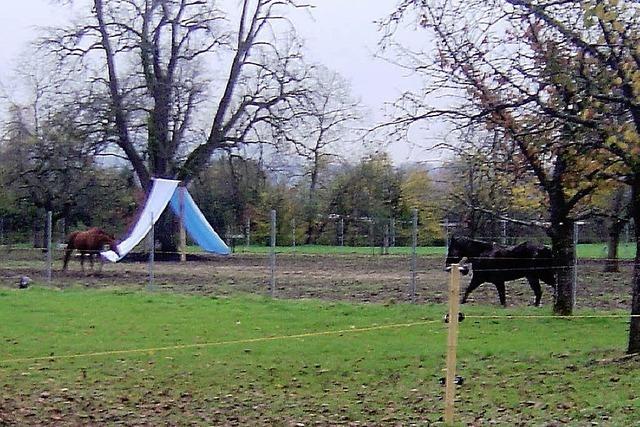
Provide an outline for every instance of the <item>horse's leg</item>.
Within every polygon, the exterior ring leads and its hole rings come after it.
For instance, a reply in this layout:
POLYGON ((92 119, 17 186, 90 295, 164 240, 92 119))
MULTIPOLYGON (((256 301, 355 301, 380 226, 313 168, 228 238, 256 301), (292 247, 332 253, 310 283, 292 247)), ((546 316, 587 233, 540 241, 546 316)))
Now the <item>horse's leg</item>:
POLYGON ((101 255, 97 255, 98 260, 99 258, 98 273, 101 273, 104 265, 104 260, 102 256, 101 255))
POLYGON ((66 271, 71 254, 72 253, 74 249, 71 247, 67 246, 64 257, 63 266, 63 271, 66 271))
POLYGON ((476 289, 483 283, 478 277, 475 273, 471 281, 465 290, 464 294, 461 301, 463 304, 467 302, 468 297, 472 291, 476 289))
POLYGON ((494 283, 497 289, 501 305, 506 308, 506 294, 505 283, 502 281, 498 281, 494 283))
POLYGON ((82 272, 85 272, 84 265, 85 253, 84 251, 80 251, 80 260, 81 268, 82 272))
POLYGON ((533 290, 535 297, 535 301, 534 305, 539 308, 541 305, 542 290, 540 285, 539 278, 535 276, 527 276, 527 279, 532 290, 533 290))

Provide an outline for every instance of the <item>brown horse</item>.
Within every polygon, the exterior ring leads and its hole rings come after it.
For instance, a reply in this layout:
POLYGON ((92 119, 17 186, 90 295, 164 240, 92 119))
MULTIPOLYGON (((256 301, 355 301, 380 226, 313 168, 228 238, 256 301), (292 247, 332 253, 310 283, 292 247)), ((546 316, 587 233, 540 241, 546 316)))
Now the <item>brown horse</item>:
POLYGON ((74 249, 80 251, 80 260, 82 269, 84 272, 84 257, 88 254, 92 269, 93 271, 93 255, 98 253, 108 247, 120 256, 115 238, 103 230, 97 227, 93 227, 83 231, 77 231, 70 233, 67 239, 67 245, 64 260, 63 271, 66 270, 70 256, 74 249))

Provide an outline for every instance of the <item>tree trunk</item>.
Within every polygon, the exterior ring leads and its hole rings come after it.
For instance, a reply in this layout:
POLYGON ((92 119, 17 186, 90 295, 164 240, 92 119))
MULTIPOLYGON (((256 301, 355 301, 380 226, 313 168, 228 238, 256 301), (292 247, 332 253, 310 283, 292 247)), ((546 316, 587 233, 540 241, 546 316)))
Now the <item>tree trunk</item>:
POLYGON ((160 244, 160 257, 157 259, 171 259, 174 257, 179 258, 177 240, 176 216, 173 213, 170 208, 167 208, 156 223, 154 232, 155 238, 160 244))
POLYGON ((615 193, 611 205, 611 218, 608 231, 608 254, 604 269, 604 272, 619 272, 618 252, 618 248, 620 240, 620 235, 626 221, 622 220, 621 218, 624 207, 623 203, 624 201, 625 188, 621 186, 615 193))
MULTIPOLYGON (((632 289, 632 301, 629 337, 628 354, 640 353, 640 227, 635 227, 634 235, 636 243, 636 252, 634 265, 632 289)), ((632 216, 635 224, 640 224, 640 173, 636 173, 632 185, 632 216)))
POLYGON ((313 218, 308 218, 307 221, 305 236, 305 245, 310 245, 315 244, 316 240, 315 221, 314 222, 313 218))
POLYGON ((608 239, 607 246, 608 244, 607 258, 604 269, 604 272, 619 272, 618 248, 620 240, 620 235, 622 231, 624 225, 624 221, 614 218, 611 223, 609 228, 608 239))
POLYGON ((307 225, 305 244, 309 245, 311 244, 315 244, 318 237, 319 237, 318 226, 316 222, 318 210, 316 192, 318 176, 318 160, 317 154, 312 169, 310 178, 309 193, 306 209, 307 225))
POLYGON ((551 233, 554 263, 557 273, 557 281, 556 296, 554 304, 554 313, 558 315, 567 316, 572 315, 574 304, 574 288, 575 248, 573 234, 573 222, 566 220, 562 224, 554 226, 551 233))

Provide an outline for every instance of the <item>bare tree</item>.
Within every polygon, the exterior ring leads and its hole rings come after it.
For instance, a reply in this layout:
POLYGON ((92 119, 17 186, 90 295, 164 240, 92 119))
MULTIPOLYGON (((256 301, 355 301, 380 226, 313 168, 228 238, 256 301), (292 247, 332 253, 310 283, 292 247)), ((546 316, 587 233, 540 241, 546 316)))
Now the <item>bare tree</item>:
POLYGON ((354 128, 361 115, 361 109, 358 102, 352 98, 348 84, 338 74, 320 66, 315 66, 313 72, 313 76, 311 85, 314 89, 307 101, 288 124, 288 130, 280 143, 287 142, 287 146, 279 148, 287 150, 291 148, 302 161, 306 185, 306 197, 304 218, 306 223, 305 244, 313 244, 321 231, 318 227, 317 216, 319 212, 319 192, 322 188, 323 173, 327 171, 332 163, 342 157, 340 151, 344 153, 345 147, 356 132, 354 128))
POLYGON ((249 142, 246 137, 259 124, 274 124, 277 110, 302 94, 300 88, 306 73, 294 40, 283 47, 276 43, 274 26, 284 18, 284 8, 298 6, 294 0, 244 0, 235 33, 225 29, 226 15, 210 1, 182 0, 94 0, 91 16, 77 27, 59 30, 46 40, 44 45, 58 54, 61 61, 71 61, 80 57, 82 66, 104 69, 106 74, 101 75, 96 71, 95 82, 106 84, 114 140, 131 164, 144 187, 148 187, 151 177, 176 177, 188 181, 198 173, 217 149, 234 147, 249 142), (192 124, 199 105, 207 99, 207 79, 202 75, 212 64, 219 71, 226 68, 228 75, 219 89, 220 93, 206 141, 199 141, 201 134, 193 132, 192 124))
MULTIPOLYGON (((78 25, 54 31, 41 45, 56 55, 60 62, 84 70, 91 84, 107 94, 105 137, 117 145, 134 170, 144 188, 149 189, 152 177, 176 178, 188 183, 199 173, 218 150, 229 150, 256 142, 265 142, 303 101, 309 91, 305 84, 307 72, 300 53, 300 45, 285 17, 287 8, 304 7, 295 0, 242 0, 235 30, 228 28, 229 17, 209 0, 94 0, 89 17, 78 25), (199 129, 196 117, 209 117, 209 131, 199 129)), ((163 241, 165 249, 173 244, 163 241)))

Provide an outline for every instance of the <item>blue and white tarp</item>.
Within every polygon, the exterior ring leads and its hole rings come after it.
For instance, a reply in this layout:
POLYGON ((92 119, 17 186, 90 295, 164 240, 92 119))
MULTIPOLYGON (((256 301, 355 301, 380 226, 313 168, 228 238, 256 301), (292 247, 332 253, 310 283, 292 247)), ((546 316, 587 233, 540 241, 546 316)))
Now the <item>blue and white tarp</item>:
POLYGON ((103 257, 112 262, 119 261, 144 239, 165 209, 170 200, 173 211, 179 216, 182 210, 185 227, 190 236, 206 251, 221 254, 230 254, 230 249, 213 229, 195 203, 185 187, 178 187, 179 181, 154 178, 152 189, 142 212, 130 235, 118 245, 119 256, 112 250, 101 252, 103 257), (185 204, 181 211, 181 200, 185 204))
POLYGON ((183 223, 186 230, 190 237, 205 251, 220 254, 230 254, 230 249, 214 230, 198 207, 185 187, 178 187, 170 201, 172 209, 177 216, 183 218, 183 223))

